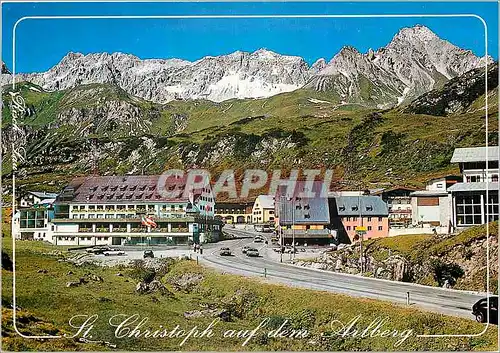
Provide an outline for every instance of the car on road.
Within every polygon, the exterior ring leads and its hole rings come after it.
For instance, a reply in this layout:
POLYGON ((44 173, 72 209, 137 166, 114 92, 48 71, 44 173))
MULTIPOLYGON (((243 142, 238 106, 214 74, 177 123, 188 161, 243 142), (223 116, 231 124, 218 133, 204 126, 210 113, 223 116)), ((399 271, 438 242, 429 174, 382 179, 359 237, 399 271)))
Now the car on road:
POLYGON ((260 236, 257 236, 254 238, 254 242, 257 243, 262 243, 264 240, 264 238, 260 236))
POLYGON ((231 256, 232 254, 230 248, 224 247, 220 249, 219 254, 221 256, 231 256))
POLYGON ((125 251, 115 249, 111 249, 103 252, 105 253, 102 253, 106 256, 121 256, 126 255, 125 251))
POLYGON ((248 248, 246 252, 246 256, 251 257, 259 257, 260 255, 258 250, 254 248, 248 248))
POLYGON ((472 313, 476 318, 477 322, 483 323, 487 322, 489 316, 489 322, 493 324, 498 324, 498 296, 492 296, 490 297, 481 299, 475 303, 472 307, 472 313))
POLYGON ((154 254, 152 250, 145 250, 143 254, 143 258, 154 258, 154 254))
POLYGON ((248 246, 243 246, 241 250, 242 253, 245 254, 249 248, 252 248, 248 246))

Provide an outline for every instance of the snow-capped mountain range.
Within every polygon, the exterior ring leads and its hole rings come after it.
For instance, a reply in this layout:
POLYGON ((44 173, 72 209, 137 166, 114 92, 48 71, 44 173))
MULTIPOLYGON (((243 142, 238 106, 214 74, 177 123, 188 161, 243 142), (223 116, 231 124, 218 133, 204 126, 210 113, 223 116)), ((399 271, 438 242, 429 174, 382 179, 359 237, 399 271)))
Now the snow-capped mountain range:
MULTIPOLYGON (((333 92, 341 103, 355 102, 378 107, 390 107, 406 102, 470 70, 483 65, 485 60, 493 62, 491 58, 479 58, 469 50, 464 50, 440 38, 424 25, 401 29, 387 46, 364 54, 351 47, 345 47, 329 61, 320 58, 310 67, 302 57, 281 55, 263 48, 252 53, 238 51, 230 54, 213 57, 209 56, 193 62, 179 59, 152 59, 142 60, 132 55, 119 53, 98 53, 85 55, 78 53, 69 53, 56 65, 45 73, 21 74, 18 80, 30 81, 50 91, 71 88, 81 84, 98 83, 114 83, 131 94, 154 102, 163 103, 177 99, 206 99, 218 102, 234 98, 260 98, 304 88, 333 92)), ((2 85, 11 82, 11 74, 2 69, 2 85)))

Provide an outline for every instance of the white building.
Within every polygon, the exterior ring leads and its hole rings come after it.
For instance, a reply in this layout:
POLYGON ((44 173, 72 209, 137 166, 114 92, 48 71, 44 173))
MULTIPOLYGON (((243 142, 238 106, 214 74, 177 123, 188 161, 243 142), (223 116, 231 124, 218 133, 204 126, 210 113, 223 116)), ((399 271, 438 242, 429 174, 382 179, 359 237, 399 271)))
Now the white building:
POLYGON ((415 226, 430 227, 441 227, 448 228, 450 224, 450 217, 451 197, 449 196, 448 189, 462 178, 455 176, 448 176, 435 179, 429 181, 425 190, 414 191, 410 194, 411 198, 412 214, 412 223, 415 226))
POLYGON ((32 207, 20 209, 16 211, 12 218, 12 231, 14 239, 34 240, 47 241, 52 242, 52 235, 50 231, 50 221, 53 217, 53 211, 52 204, 48 203, 43 203, 42 205, 36 204, 32 207))
POLYGON ((30 207, 34 205, 40 205, 42 204, 47 205, 52 204, 55 200, 58 194, 57 193, 33 191, 28 191, 21 197, 19 201, 19 205, 21 208, 30 207))
MULTIPOLYGON (((190 241, 197 242, 211 234, 220 232, 221 222, 214 219, 214 209, 215 201, 209 182, 205 182, 205 187, 192 190, 186 183, 186 178, 172 177, 166 179, 164 187, 159 189, 160 176, 93 176, 84 178, 75 178, 58 196, 51 211, 46 213, 44 220, 48 228, 44 239, 59 245, 84 245, 167 244, 186 243, 190 241), (151 218, 157 225, 147 226, 141 221, 145 218, 151 218)), ((30 210, 20 210, 19 221, 21 234, 31 230, 30 226, 42 226, 42 214, 34 213, 30 210)))
POLYGON ((274 222, 275 216, 275 201, 273 195, 259 195, 256 199, 253 206, 252 211, 252 223, 256 224, 274 222))
POLYGON ((499 219, 499 162, 500 150, 498 146, 491 146, 489 147, 459 148, 454 151, 451 163, 458 163, 464 179, 460 182, 449 188, 451 199, 451 221, 454 228, 483 224, 499 219))

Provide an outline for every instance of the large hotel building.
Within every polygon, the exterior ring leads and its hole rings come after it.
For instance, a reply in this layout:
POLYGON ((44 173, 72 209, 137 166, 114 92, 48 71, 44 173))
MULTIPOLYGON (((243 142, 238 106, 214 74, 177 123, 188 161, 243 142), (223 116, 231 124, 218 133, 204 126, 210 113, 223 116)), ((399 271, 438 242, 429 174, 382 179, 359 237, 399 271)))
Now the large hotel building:
POLYGON ((170 177, 164 180, 159 176, 93 176, 73 179, 57 197, 52 207, 39 206, 21 210, 16 218, 15 235, 19 238, 31 238, 49 241, 58 245, 78 245, 173 244, 204 241, 206 237, 217 236, 221 228, 221 222, 214 218, 214 197, 208 180, 205 186, 194 190, 186 183, 186 177, 170 177), (152 220, 156 225, 145 225, 144 219, 152 220))

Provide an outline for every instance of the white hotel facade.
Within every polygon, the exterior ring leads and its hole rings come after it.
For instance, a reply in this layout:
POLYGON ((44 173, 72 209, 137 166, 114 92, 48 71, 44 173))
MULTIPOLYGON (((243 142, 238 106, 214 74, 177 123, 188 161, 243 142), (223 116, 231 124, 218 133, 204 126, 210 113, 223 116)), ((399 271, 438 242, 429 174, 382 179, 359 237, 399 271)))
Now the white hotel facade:
POLYGON ((221 222, 214 218, 215 200, 208 180, 204 187, 192 191, 186 183, 186 178, 171 177, 163 181, 159 176, 94 176, 74 179, 59 195, 51 208, 21 209, 16 220, 14 235, 19 238, 31 238, 49 241, 57 245, 106 245, 145 244, 149 245, 160 244, 173 244, 204 241, 208 233, 215 234, 221 231, 221 222), (143 217, 150 217, 156 222, 157 227, 144 226, 141 221, 143 217), (158 189, 159 182, 164 182, 164 190, 168 195, 158 189), (43 233, 37 230, 37 226, 44 226, 43 233))

